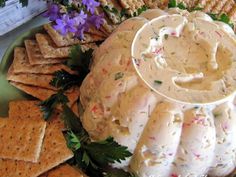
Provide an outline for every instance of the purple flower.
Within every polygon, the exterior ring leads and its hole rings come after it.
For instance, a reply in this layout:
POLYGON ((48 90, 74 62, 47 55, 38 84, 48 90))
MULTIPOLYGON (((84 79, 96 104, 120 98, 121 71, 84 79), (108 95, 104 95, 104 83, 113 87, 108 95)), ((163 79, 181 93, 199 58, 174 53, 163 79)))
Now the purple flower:
POLYGON ((75 25, 75 20, 70 18, 69 15, 64 14, 61 19, 57 19, 56 21, 56 25, 53 26, 54 29, 60 32, 63 36, 67 34, 68 32, 75 33, 77 31, 75 25))
POLYGON ((99 14, 101 15, 93 15, 88 18, 88 23, 95 26, 98 30, 103 23, 104 23, 104 18, 103 20, 104 14, 99 14))
POLYGON ((60 9, 58 5, 56 4, 51 4, 48 6, 48 10, 42 15, 45 17, 49 17, 50 22, 51 21, 54 21, 59 18, 60 18, 60 9))
POLYGON ((100 3, 94 0, 82 0, 82 4, 86 6, 87 10, 92 14, 94 14, 95 8, 99 6, 100 4, 100 3))
POLYGON ((75 34, 75 36, 81 39, 85 38, 84 37, 84 32, 88 32, 89 30, 89 24, 87 23, 82 24, 84 25, 79 25, 77 28, 77 30, 75 34))
POLYGON ((74 18, 72 18, 76 21, 75 22, 76 25, 80 25, 85 23, 87 18, 87 13, 86 15, 82 9, 81 11, 78 15, 78 13, 76 13, 74 18))

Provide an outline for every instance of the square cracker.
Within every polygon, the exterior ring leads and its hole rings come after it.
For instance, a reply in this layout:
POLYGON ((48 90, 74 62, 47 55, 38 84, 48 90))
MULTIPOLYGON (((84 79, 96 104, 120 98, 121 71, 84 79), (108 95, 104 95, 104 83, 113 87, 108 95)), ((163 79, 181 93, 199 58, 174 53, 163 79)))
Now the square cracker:
POLYGON ((40 74, 42 75, 37 74, 27 73, 23 73, 15 74, 12 67, 10 67, 10 68, 7 75, 7 80, 21 83, 29 85, 36 86, 49 89, 56 90, 58 89, 54 87, 49 84, 52 79, 53 79, 53 75, 48 75, 40 74))
POLYGON ((127 9, 127 12, 131 15, 132 15, 140 8, 146 4, 142 1, 144 0, 119 0, 119 1, 123 8, 127 9))
POLYGON ((52 74, 57 71, 62 69, 70 73, 75 73, 63 64, 43 65, 30 65, 25 48, 17 47, 14 50, 14 58, 12 66, 13 64, 14 73, 26 73, 43 74, 52 74))
MULTIPOLYGON (((26 119, 35 120, 41 122, 43 121, 44 122, 43 118, 43 114, 38 105, 41 102, 37 101, 21 100, 17 100, 19 101, 11 101, 9 104, 9 112, 8 112, 10 120, 11 119, 26 119)), ((60 115, 62 114, 57 109, 50 119, 51 120, 53 120, 54 126, 61 130, 64 130, 64 122, 60 119, 60 115)))
POLYGON ((72 38, 74 37, 70 35, 63 36, 60 34, 55 30, 53 28, 51 25, 52 24, 47 24, 43 26, 45 27, 44 28, 47 32, 51 38, 58 47, 62 47, 69 46, 77 44, 85 44, 99 41, 103 41, 105 38, 104 34, 102 33, 98 35, 98 31, 95 30, 97 29, 90 29, 91 33, 85 33, 84 36, 84 40, 80 40, 76 38, 72 38), (97 34, 94 34, 95 33, 97 34))
POLYGON ((169 2, 169 0, 154 1, 152 0, 144 0, 145 5, 150 8, 154 9, 155 8, 162 8, 162 9, 166 8, 169 2))
POLYGON ((122 22, 124 19, 125 21, 125 18, 121 18, 120 16, 122 8, 118 2, 117 0, 99 0, 99 3, 100 1, 102 8, 103 6, 103 10, 105 8, 109 8, 109 10, 104 10, 108 17, 114 24, 118 24, 122 22), (117 13, 112 12, 112 10, 113 8, 117 10, 119 12, 117 13))
MULTIPOLYGON (((59 165, 61 166, 54 168, 56 169, 53 169, 47 173, 43 175, 45 176, 43 177, 83 177, 87 177, 87 175, 86 175, 80 170, 67 164, 62 164, 64 165, 59 165)), ((42 177, 43 176, 39 176, 42 177)))
POLYGON ((70 49, 70 47, 62 47, 58 48, 49 35, 45 34, 37 33, 36 36, 36 40, 39 46, 41 52, 44 58, 65 58, 69 57, 70 49))
POLYGON ((40 50, 38 43, 34 40, 26 40, 24 41, 28 57, 29 62, 31 65, 35 65, 50 64, 56 64, 61 63, 65 61, 66 60, 62 58, 58 58, 46 59, 44 58, 40 50))
MULTIPOLYGON (((10 82, 11 84, 17 88, 34 97, 39 99, 43 101, 47 99, 52 95, 56 93, 55 91, 47 89, 34 86, 31 86, 15 82, 11 81, 10 82)), ((79 95, 79 88, 73 88, 72 92, 66 93, 67 98, 68 96, 69 101, 68 105, 71 106, 72 106, 74 102, 78 99, 79 95)))
POLYGON ((42 149, 39 160, 37 163, 35 163, 20 161, 1 159, 0 160, 0 174, 5 177, 36 177, 57 166, 63 163, 73 157, 73 153, 67 148, 66 141, 62 133, 58 128, 54 126, 54 120, 50 121, 49 121, 46 129, 44 141, 42 147, 42 149))
POLYGON ((36 162, 38 161, 45 132, 46 126, 46 122, 39 122, 27 119, 21 119, 23 120, 15 119, 8 119, 3 126, 0 127, 0 142, 4 142, 5 143, 0 143, 0 158, 5 159, 10 159, 26 161, 31 162, 36 162))

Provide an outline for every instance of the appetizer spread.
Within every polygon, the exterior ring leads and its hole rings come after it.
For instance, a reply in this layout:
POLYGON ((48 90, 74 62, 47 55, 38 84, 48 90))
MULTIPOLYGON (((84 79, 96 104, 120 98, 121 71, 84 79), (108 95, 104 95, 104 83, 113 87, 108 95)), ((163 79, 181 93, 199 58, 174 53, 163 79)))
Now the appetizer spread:
POLYGON ((236 166, 236 112, 235 103, 236 75, 236 39, 231 21, 236 21, 236 8, 234 0, 196 1, 187 1, 164 0, 160 1, 146 0, 92 1, 82 0, 81 4, 76 1, 68 1, 74 5, 66 8, 67 1, 53 1, 46 16, 53 19, 31 38, 24 39, 24 44, 14 48, 13 60, 8 70, 6 78, 11 85, 31 96, 31 100, 12 100, 9 104, 8 117, 0 119, 0 177, 114 177, 198 177, 207 175, 212 176, 226 176, 232 173, 236 166), (89 29, 86 25, 85 19, 94 20, 89 29), (78 8, 83 4, 79 15, 78 8), (71 31, 78 33, 76 37, 71 31), (167 3, 170 9, 166 9, 167 3))
POLYGON ((120 144, 127 147, 134 155, 120 164, 113 165, 122 168, 127 168, 141 177, 179 176, 184 177, 194 177, 207 175, 214 176, 225 176, 231 173, 235 167, 236 153, 236 115, 234 102, 235 94, 235 60, 236 38, 232 29, 227 25, 221 22, 216 22, 203 12, 189 12, 185 10, 171 9, 165 11, 154 9, 142 13, 139 17, 129 19, 122 23, 95 51, 91 71, 84 80, 80 89, 81 93, 80 97, 84 112, 81 119, 84 127, 92 138, 97 140, 112 136, 120 144))

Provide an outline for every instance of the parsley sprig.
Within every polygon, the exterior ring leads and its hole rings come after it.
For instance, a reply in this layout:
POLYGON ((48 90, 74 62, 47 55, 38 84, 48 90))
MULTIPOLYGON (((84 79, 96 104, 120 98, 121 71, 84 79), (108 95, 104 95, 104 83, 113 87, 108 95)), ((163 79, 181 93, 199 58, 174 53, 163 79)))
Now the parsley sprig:
POLYGON ((64 95, 63 90, 59 90, 58 93, 52 95, 47 99, 46 100, 39 103, 40 110, 43 112, 43 117, 46 121, 47 120, 52 116, 57 105, 61 104, 63 105, 67 103, 68 102, 69 102, 68 98, 64 95))
POLYGON ((77 71, 77 74, 71 74, 67 72, 64 70, 57 71, 53 74, 54 76, 50 83, 50 85, 51 85, 58 89, 58 93, 52 95, 47 99, 39 104, 40 108, 43 113, 44 119, 47 120, 53 115, 55 108, 59 105, 66 105, 69 101, 67 97, 65 96, 65 92, 69 89, 74 86, 80 86, 83 80, 86 76, 89 71, 89 66, 92 55, 93 50, 91 49, 85 52, 83 52, 80 46, 78 45, 72 47, 70 53, 70 57, 66 63, 65 64, 71 68, 73 70, 77 71))
POLYGON ((87 132, 83 127, 81 121, 80 123, 80 118, 75 115, 68 106, 64 105, 63 108, 62 119, 63 119, 68 130, 64 132, 67 142, 68 147, 72 150, 74 154, 74 158, 70 161, 72 165, 75 165, 84 170, 88 174, 95 177, 106 176, 111 175, 115 177, 124 177, 119 174, 126 174, 123 176, 131 177, 132 175, 122 170, 116 175, 117 171, 109 167, 110 163, 120 162, 128 157, 132 155, 127 149, 127 147, 119 145, 111 136, 104 140, 96 142, 92 142, 87 132))

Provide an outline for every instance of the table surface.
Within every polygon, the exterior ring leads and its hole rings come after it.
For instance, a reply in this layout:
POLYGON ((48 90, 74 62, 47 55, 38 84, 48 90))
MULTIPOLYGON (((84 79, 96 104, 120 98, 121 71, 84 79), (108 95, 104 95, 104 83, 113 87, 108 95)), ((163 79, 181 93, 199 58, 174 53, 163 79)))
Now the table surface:
POLYGON ((48 20, 47 19, 42 17, 43 16, 36 16, 38 17, 34 18, 26 23, 17 28, 10 32, 2 36, 0 36, 0 63, 1 61, 3 56, 6 50, 9 46, 18 36, 32 28, 36 27, 48 22, 48 20))

